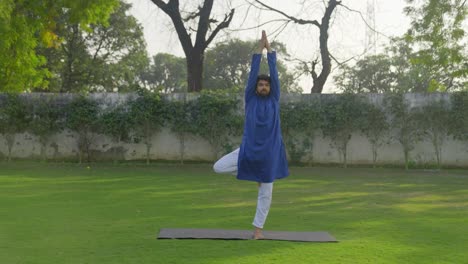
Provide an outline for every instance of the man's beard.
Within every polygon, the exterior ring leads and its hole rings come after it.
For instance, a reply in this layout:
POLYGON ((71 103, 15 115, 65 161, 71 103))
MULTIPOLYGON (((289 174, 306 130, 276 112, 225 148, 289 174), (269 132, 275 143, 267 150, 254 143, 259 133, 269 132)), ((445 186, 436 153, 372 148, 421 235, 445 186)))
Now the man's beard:
POLYGON ((267 97, 269 94, 269 92, 264 89, 263 89, 259 92, 257 92, 257 96, 258 95, 262 97, 267 97))

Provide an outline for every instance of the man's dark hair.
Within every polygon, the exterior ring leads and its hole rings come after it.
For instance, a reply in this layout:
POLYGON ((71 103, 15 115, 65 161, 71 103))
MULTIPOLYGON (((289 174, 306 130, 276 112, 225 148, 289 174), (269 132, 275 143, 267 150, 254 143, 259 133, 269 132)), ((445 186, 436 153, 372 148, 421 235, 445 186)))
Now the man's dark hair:
POLYGON ((259 75, 258 75, 256 83, 257 86, 259 81, 259 80, 263 80, 268 81, 271 85, 271 80, 270 76, 269 76, 265 74, 261 74, 259 75))

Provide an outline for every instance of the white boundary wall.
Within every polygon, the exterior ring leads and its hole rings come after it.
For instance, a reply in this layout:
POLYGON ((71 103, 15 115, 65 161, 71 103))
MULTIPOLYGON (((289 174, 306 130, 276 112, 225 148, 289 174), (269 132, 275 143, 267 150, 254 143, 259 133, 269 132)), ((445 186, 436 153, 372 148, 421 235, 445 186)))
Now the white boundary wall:
MULTIPOLYGON (((143 143, 123 143, 119 146, 114 146, 108 137, 101 135, 95 135, 95 143, 91 147, 93 154, 93 160, 112 160, 113 148, 118 148, 117 157, 121 160, 140 160, 145 159, 146 147, 143 143)), ((53 136, 47 147, 46 152, 48 159, 67 160, 78 160, 78 154, 76 143, 77 134, 71 131, 66 130, 53 136)), ((180 143, 176 136, 167 128, 163 128, 160 132, 156 133, 153 138, 150 156, 151 160, 178 160, 180 153, 180 143)), ((443 165, 468 167, 468 143, 446 139, 442 149, 443 165)), ((213 161, 215 157, 212 149, 206 140, 196 136, 187 136, 185 144, 184 160, 197 161, 213 161)), ((12 158, 31 159, 39 159, 41 148, 40 144, 36 136, 26 133, 16 135, 16 139, 12 154, 12 158)), ((372 156, 370 144, 365 137, 359 134, 354 134, 350 141, 348 149, 348 164, 372 164, 372 156)), ((340 156, 337 150, 331 147, 330 141, 322 136, 320 131, 314 138, 313 163, 341 163, 340 156)), ((383 146, 378 151, 378 163, 385 164, 396 164, 400 165, 404 163, 403 155, 400 143, 392 142, 383 146)), ((410 161, 418 165, 435 164, 436 160, 433 148, 429 141, 416 143, 416 147, 410 154, 410 161)), ((110 93, 108 94, 91 94, 92 97, 102 101, 103 107, 127 100, 136 95, 132 94, 120 94, 110 93)), ((426 100, 434 99, 434 97, 448 98, 447 94, 407 94, 406 98, 410 101, 412 106, 422 105, 426 100)), ((306 100, 318 96, 336 96, 334 95, 298 95, 294 96, 283 96, 282 101, 297 101, 306 100)), ((8 152, 5 138, 0 135, 0 157, 5 158, 8 152)), ((380 103, 384 95, 368 94, 370 100, 376 103, 380 103)), ((169 96, 174 100, 180 100, 184 95, 177 94, 169 96)), ((46 94, 28 94, 22 96, 51 96, 46 94)), ((57 95, 67 101, 72 95, 57 95)), ((233 138, 234 145, 239 144, 241 138, 233 138)), ((310 156, 305 156, 303 161, 307 162, 310 156)))

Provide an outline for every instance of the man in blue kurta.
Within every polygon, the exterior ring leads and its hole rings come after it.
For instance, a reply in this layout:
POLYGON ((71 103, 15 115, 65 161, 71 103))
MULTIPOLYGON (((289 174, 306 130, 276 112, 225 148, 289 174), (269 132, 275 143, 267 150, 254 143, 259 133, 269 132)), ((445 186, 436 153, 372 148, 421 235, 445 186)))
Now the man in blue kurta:
POLYGON ((289 175, 285 149, 281 133, 279 108, 280 86, 276 64, 276 52, 272 51, 265 32, 262 30, 262 37, 259 44, 259 52, 253 55, 249 77, 245 92, 245 120, 243 137, 240 148, 226 155, 215 163, 214 170, 219 173, 237 173, 237 179, 257 182, 259 189, 256 214, 253 223, 255 229, 253 239, 263 239, 262 231, 271 203, 273 183, 275 179, 280 179, 289 175), (270 75, 259 75, 260 65, 262 54, 266 47, 270 75))

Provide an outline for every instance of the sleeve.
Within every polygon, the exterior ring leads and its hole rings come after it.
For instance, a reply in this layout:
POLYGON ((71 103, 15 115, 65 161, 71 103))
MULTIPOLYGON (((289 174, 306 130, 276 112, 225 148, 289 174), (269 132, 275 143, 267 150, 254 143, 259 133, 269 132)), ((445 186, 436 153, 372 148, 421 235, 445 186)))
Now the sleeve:
POLYGON ((279 101, 280 95, 280 86, 276 61, 276 52, 274 51, 270 53, 267 53, 267 57, 268 61, 270 76, 271 80, 270 91, 271 97, 272 95, 275 100, 279 101))
POLYGON ((262 55, 260 54, 253 54, 252 59, 251 68, 248 80, 245 91, 245 100, 246 102, 255 95, 257 77, 260 69, 260 64, 262 55))

